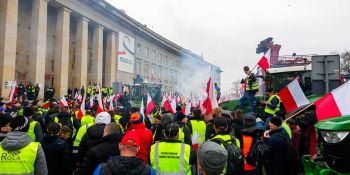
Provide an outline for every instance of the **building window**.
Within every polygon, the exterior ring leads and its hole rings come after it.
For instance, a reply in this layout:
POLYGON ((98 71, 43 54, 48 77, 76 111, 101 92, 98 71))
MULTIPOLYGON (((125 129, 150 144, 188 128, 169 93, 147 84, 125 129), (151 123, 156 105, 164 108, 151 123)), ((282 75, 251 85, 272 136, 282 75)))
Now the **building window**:
POLYGON ((149 54, 149 48, 146 47, 145 50, 145 54, 148 58, 149 54))
POLYGON ((147 64, 145 64, 144 72, 144 76, 147 77, 148 77, 149 69, 149 65, 147 64))
POLYGON ((141 62, 137 61, 136 66, 136 74, 141 74, 141 62))
POLYGON ((137 45, 137 51, 140 55, 142 52, 141 44, 139 42, 137 45))

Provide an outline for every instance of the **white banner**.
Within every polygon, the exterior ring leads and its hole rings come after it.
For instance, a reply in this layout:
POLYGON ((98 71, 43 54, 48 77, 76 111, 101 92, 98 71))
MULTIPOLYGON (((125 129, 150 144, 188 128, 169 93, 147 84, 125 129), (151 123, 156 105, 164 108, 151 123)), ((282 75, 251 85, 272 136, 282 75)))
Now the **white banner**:
POLYGON ((119 39, 118 58, 118 70, 130 73, 134 73, 134 68, 135 50, 135 39, 124 33, 120 32, 119 33, 119 39))

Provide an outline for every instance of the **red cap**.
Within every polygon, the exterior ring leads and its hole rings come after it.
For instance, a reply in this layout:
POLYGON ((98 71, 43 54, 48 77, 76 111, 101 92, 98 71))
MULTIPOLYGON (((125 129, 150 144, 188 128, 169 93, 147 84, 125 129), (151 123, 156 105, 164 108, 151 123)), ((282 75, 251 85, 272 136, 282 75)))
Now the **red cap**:
POLYGON ((136 134, 133 131, 130 131, 126 132, 126 133, 122 139, 121 144, 126 145, 132 146, 136 146, 139 147, 140 145, 140 140, 136 134))

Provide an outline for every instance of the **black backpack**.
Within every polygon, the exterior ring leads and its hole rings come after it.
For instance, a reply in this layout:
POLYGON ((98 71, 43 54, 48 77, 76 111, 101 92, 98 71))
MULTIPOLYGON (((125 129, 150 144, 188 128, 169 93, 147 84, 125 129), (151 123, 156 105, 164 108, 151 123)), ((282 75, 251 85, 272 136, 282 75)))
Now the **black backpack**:
POLYGON ((244 174, 244 159, 242 151, 236 144, 236 140, 235 138, 231 136, 231 139, 226 141, 220 138, 215 138, 210 140, 216 143, 224 146, 228 153, 227 167, 227 171, 226 174, 229 175, 233 174, 236 175, 240 175, 244 174), (228 142, 230 142, 233 144, 228 144, 228 142))
POLYGON ((268 155, 269 149, 268 145, 265 143, 263 139, 259 138, 257 138, 251 148, 249 153, 248 154, 246 158, 247 163, 253 166, 257 166, 261 164, 264 164, 265 160, 266 160, 268 155))
MULTIPOLYGON (((285 141, 287 145, 286 145, 287 147, 285 151, 286 152, 286 156, 285 156, 289 170, 297 170, 298 168, 298 162, 299 160, 297 151, 293 145, 291 140, 288 136, 280 134, 277 134, 275 135, 281 138, 285 141)), ((296 174, 298 173, 296 172, 295 172, 296 174)))

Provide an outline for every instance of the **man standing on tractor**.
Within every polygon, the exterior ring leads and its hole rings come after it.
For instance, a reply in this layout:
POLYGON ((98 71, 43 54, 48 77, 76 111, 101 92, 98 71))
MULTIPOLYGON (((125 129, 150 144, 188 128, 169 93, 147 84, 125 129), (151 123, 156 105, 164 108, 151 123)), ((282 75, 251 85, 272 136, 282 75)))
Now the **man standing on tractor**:
POLYGON ((257 80, 255 74, 251 72, 248 66, 244 66, 243 70, 247 76, 245 79, 245 84, 246 86, 244 94, 241 98, 239 108, 243 110, 243 106, 246 100, 248 100, 249 105, 252 112, 256 113, 256 110, 254 105, 254 101, 256 93, 258 90, 258 85, 257 80))
POLYGON ((264 111, 266 119, 265 122, 265 128, 269 127, 268 126, 269 121, 276 113, 280 111, 281 107, 281 100, 279 96, 275 93, 274 93, 273 89, 269 88, 267 88, 266 91, 267 99, 268 100, 263 103, 266 105, 264 111))

